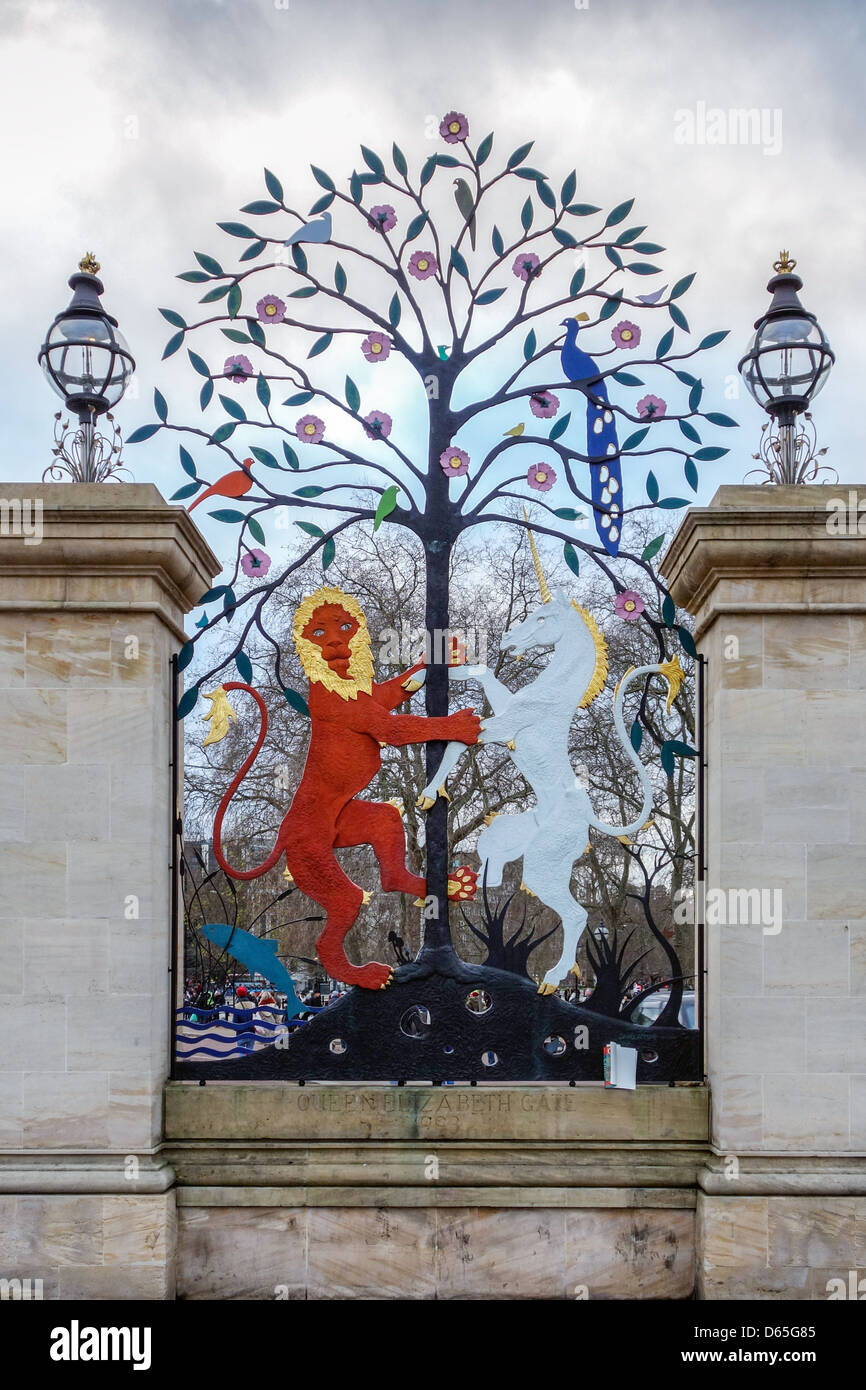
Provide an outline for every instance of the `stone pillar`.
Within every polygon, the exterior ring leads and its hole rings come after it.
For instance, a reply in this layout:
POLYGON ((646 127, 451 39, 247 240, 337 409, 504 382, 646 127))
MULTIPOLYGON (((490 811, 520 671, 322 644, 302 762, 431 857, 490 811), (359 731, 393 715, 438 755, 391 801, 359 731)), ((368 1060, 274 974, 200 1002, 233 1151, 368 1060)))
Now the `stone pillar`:
POLYGON ((44 1298, 173 1297, 175 1220, 172 1171, 161 1157, 162 1095, 169 1055, 171 790, 169 769, 172 718, 169 658, 184 640, 183 619, 220 567, 183 509, 167 505, 153 485, 5 485, 0 543, 0 1277, 41 1279, 44 1298))
POLYGON ((862 738, 866 720, 866 529, 858 535, 856 514, 839 522, 838 510, 849 503, 848 487, 721 487, 708 507, 689 511, 661 565, 677 603, 695 615, 698 648, 707 659, 707 1023, 713 1157, 698 1176, 698 1292, 706 1298, 829 1297, 828 1281, 866 1273, 866 821, 862 738))

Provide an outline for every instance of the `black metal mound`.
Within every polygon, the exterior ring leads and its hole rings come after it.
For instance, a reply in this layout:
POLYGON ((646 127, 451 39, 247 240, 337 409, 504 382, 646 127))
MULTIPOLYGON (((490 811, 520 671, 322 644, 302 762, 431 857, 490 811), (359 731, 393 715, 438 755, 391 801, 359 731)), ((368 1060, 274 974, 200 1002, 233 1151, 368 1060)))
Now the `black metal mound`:
POLYGON ((450 958, 444 974, 422 961, 398 968, 393 985, 383 991, 352 990, 303 1027, 290 1033, 284 1046, 274 1046, 238 1060, 178 1063, 175 1074, 178 1080, 395 1081, 600 1081, 603 1077, 603 1046, 610 1041, 638 1049, 638 1084, 666 1084, 675 1080, 701 1080, 700 1033, 678 1027, 640 1027, 561 1000, 557 995, 541 996, 532 981, 501 970, 467 965, 450 958))

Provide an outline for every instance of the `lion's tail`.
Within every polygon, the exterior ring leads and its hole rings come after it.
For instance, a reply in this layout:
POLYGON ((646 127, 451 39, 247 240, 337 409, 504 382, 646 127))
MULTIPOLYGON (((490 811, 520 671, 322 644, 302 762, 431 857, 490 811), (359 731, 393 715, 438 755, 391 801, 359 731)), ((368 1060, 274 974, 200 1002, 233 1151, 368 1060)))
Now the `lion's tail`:
MULTIPOLYGON (((229 865, 222 852, 221 839, 223 819, 233 796, 256 759, 265 741, 268 725, 267 709, 260 695, 250 686, 241 682, 227 682, 220 688, 224 692, 231 690, 242 690, 252 695, 259 707, 260 715, 260 729, 255 745, 241 766, 220 802, 214 821, 213 836, 214 855, 221 869, 230 877, 237 880, 250 880, 259 877, 275 866, 281 857, 282 850, 279 838, 270 854, 262 864, 250 870, 237 870, 229 865)), ((225 720, 225 730, 229 726, 225 720)), ((215 742, 219 738, 208 740, 215 742)))

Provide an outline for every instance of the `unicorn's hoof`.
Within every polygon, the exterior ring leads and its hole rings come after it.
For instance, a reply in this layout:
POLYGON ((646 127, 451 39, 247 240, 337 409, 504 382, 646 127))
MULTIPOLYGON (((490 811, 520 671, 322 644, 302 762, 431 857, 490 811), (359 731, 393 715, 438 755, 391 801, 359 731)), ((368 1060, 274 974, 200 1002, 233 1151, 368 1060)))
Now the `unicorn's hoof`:
POLYGON ((554 993, 557 985, 543 982, 538 989, 538 994, 544 996, 548 996, 554 993))
POLYGON ((362 905, 369 905, 372 900, 373 895, 371 891, 367 890, 362 890, 362 905))
POLYGON ((422 793, 416 800, 416 806, 423 811, 429 811, 435 804, 435 797, 430 797, 422 793))
POLYGON ((438 789, 438 795, 444 798, 450 804, 451 798, 446 789, 445 782, 438 789))
POLYGON ((414 900, 413 905, 422 908, 426 906, 426 899, 418 897, 414 900))

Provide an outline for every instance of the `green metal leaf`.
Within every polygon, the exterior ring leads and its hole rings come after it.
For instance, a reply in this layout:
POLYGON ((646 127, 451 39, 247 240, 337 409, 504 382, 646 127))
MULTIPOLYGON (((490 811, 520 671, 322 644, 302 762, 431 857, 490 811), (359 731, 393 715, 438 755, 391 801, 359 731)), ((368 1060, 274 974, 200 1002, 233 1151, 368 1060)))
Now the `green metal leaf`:
POLYGON ((200 395, 200 408, 203 412, 212 398, 214 390, 213 381, 209 379, 203 384, 200 395))
POLYGON ((184 500, 193 495, 204 485, 201 480, 197 480, 179 488, 176 492, 171 495, 170 501, 184 500))
POLYGON ((722 342, 729 334, 729 330, 722 330, 707 335, 699 344, 698 350, 703 350, 712 348, 722 342))
POLYGON ((260 240, 253 243, 240 255, 239 260, 244 262, 257 258, 266 248, 268 242, 260 240))
POLYGON ((212 435, 210 442, 214 445, 219 445, 229 440, 237 427, 236 423, 225 423, 217 428, 212 435))
POLYGON ((697 380, 691 388, 689 394, 688 403, 690 411, 697 411, 700 403, 703 392, 703 385, 701 380, 697 380))
POLYGON ((322 494, 326 490, 322 487, 314 485, 309 485, 296 490, 293 495, 303 498, 313 498, 322 494))
POLYGON ((226 524, 234 524, 246 521, 246 514, 234 509, 218 509, 209 513, 212 518, 226 524))
POLYGON ((501 257, 504 253, 504 241, 498 227, 494 225, 491 237, 492 245, 494 252, 497 257, 501 257))
POLYGON ((718 459, 724 456, 730 451, 726 448, 715 446, 701 448, 694 453, 695 458, 702 461, 709 461, 718 459))
POLYGON ((253 537, 261 544, 265 544, 265 537, 264 532, 258 520, 254 517, 248 517, 247 522, 247 528, 253 537))
POLYGON ((522 163, 532 149, 534 142, 532 141, 517 148, 508 159, 506 167, 508 170, 512 170, 522 163))
POLYGON ((241 291, 239 285, 236 283, 232 285, 227 298, 227 311, 230 317, 236 317, 241 307, 241 291))
POLYGON ((563 205, 569 204, 574 196, 577 182, 576 172, 572 171, 567 176, 562 185, 561 189, 560 198, 563 205))
POLYGON ((291 246, 291 253, 293 262, 298 270, 303 274, 307 273, 308 265, 307 256, 303 249, 299 244, 296 243, 291 246))
POLYGON ((380 179, 385 176, 385 168, 382 160, 375 152, 362 144, 360 148, 363 157, 369 169, 380 179))
POLYGON ((199 690, 198 686, 194 686, 190 690, 186 691, 178 702, 177 711, 177 719, 181 720, 193 710, 197 702, 198 698, 199 690))
POLYGON ((311 169, 314 177, 320 186, 331 192, 336 191, 336 186, 330 176, 323 170, 315 166, 311 165, 311 169))
POLYGON ((188 349, 188 357, 195 371, 202 376, 208 378, 210 377, 210 370, 203 358, 188 349))
POLYGON ((705 417, 709 423, 722 427, 737 427, 738 422, 725 414, 710 412, 705 417))
POLYGON ((699 480, 698 470, 692 458, 688 458, 684 465, 684 475, 687 482, 694 492, 698 492, 699 480))
POLYGON ((579 561, 577 553, 573 545, 569 542, 565 542, 563 550, 563 554, 565 561, 569 568, 575 575, 579 575, 579 561))
POLYGON ((325 542, 322 548, 321 555, 322 570, 325 572, 333 561, 335 557, 335 540, 330 536, 325 542))
POLYGON ((271 400, 271 389, 269 383, 264 375, 261 372, 258 376, 256 386, 256 393, 259 400, 266 410, 269 408, 271 400))
POLYGON ((160 421, 165 422, 167 418, 167 404, 163 395, 157 388, 154 388, 154 405, 155 411, 160 421))
POLYGON ((197 477, 195 464, 191 456, 184 446, 180 445, 179 448, 180 464, 184 471, 189 476, 193 478, 197 477))
POLYGON ((456 247, 452 246, 451 249, 450 262, 455 271, 468 281, 469 275, 468 268, 465 260, 456 247))
POLYGON ((680 309, 675 304, 669 304, 668 309, 669 315, 676 326, 689 334, 690 330, 688 321, 680 309))
POLYGON ((550 431, 549 435, 549 439, 553 441, 559 439, 566 431, 570 422, 571 412, 568 412, 555 422, 550 431))
POLYGON ((654 504, 658 503, 659 493, 659 484, 653 472, 651 471, 647 474, 646 485, 646 490, 649 500, 654 504))
POLYGON ((556 208, 556 196, 544 178, 539 178, 536 183, 536 191, 540 201, 546 206, 551 209, 556 208))
POLYGON ((679 427, 684 436, 692 442, 699 444, 701 443, 700 436, 697 431, 688 421, 678 420, 679 427))
POLYGON ((302 391, 291 396, 284 401, 283 406, 292 407, 306 404, 314 398, 315 393, 311 391, 302 391))
POLYGON ((634 205, 634 197, 616 206, 608 216, 604 224, 605 228, 618 224, 626 218, 634 205))
POLYGON ((412 219, 407 229, 406 236, 406 242, 416 239, 425 226, 428 220, 428 212, 422 212, 412 219))
POLYGON ((572 204, 565 210, 570 214, 576 216, 587 216, 597 213, 601 210, 598 206, 586 204, 572 204))
POLYGON ((476 162, 479 166, 486 162, 492 150, 494 137, 491 131, 481 142, 476 153, 476 162))
POLYGON ((295 521, 295 525, 307 534, 314 537, 319 538, 325 534, 322 529, 313 523, 305 521, 295 521))
POLYGON ((246 421, 247 417, 243 407, 231 397, 221 394, 218 399, 226 412, 236 420, 241 421, 246 421))
POLYGON ((650 561, 660 551, 666 540, 666 534, 664 532, 649 542, 645 547, 641 555, 641 561, 650 561))
POLYGON ((264 177, 267 189, 270 194, 278 203, 282 203, 284 199, 284 195, 282 186, 278 178, 269 170, 265 167, 264 172, 264 177))
POLYGON ((494 302, 500 298, 505 292, 504 288, 487 290, 476 297, 475 302, 478 306, 486 305, 494 302))
POLYGON ((572 298, 576 297, 580 291, 585 281, 586 275, 585 267, 581 267, 575 273, 570 283, 569 294, 572 298))
POLYGON ((688 655, 695 659, 697 658, 698 654, 693 637, 687 628, 679 625, 677 632, 681 645, 688 655))
POLYGON ((615 266, 619 269, 623 269, 623 262, 621 257, 617 251, 612 247, 609 246, 605 248, 605 255, 611 262, 615 266))
POLYGON ((178 275, 175 277, 185 282, 196 283, 202 283, 207 281, 210 277, 202 272, 190 271, 178 275))
POLYGON ((295 452, 291 446, 284 440, 282 444, 283 449, 286 460, 289 466, 293 470, 299 469, 299 461, 295 452))
POLYGON ((579 245, 577 239, 569 232, 561 228, 557 227, 553 229, 553 235, 556 241, 566 248, 575 248, 579 245))
POLYGON ((325 193, 309 207, 308 215, 311 216, 317 215, 327 210, 333 203, 336 195, 333 193, 325 193))
POLYGON ((340 295, 344 295, 347 287, 347 278, 346 273, 340 262, 336 262, 334 274, 335 287, 340 295))
POLYGON ((256 320, 247 317, 246 321, 250 337, 252 341, 261 347, 265 347, 265 336, 263 326, 256 320))
POLYGON ((673 497, 668 497, 659 500, 657 506, 661 509, 678 509, 689 505, 688 499, 673 497))
POLYGON ((641 726, 636 719, 632 725, 630 731, 630 741, 633 748, 636 753, 640 751, 643 738, 643 731, 641 726))
POLYGON ((257 233, 243 224, 231 222, 217 224, 219 228, 234 237, 244 239, 257 239, 257 233))
POLYGON ((289 292, 287 297, 302 298, 308 298, 313 297, 318 291, 318 287, 311 285, 303 286, 296 290, 289 292))
POLYGON ((184 332, 179 332, 171 338, 170 338, 166 345, 161 358, 164 360, 174 354, 181 346, 184 339, 184 332))
POLYGON ((142 442, 151 437, 157 432, 160 427, 158 424, 150 424, 139 427, 126 438, 126 444, 132 444, 142 442))
POLYGON ((557 508, 554 513, 559 518, 571 521, 583 520, 584 514, 571 508, 557 508))
POLYGON ((631 272, 642 276, 646 276, 660 273, 660 267, 658 267, 646 262, 634 262, 629 264, 626 268, 631 272))
POLYGON ((612 379, 621 385, 633 387, 638 387, 644 385, 643 380, 629 373, 622 371, 617 371, 612 374, 612 379))
POLYGON ((188 326, 185 321, 176 311, 162 308, 159 311, 164 318, 171 324, 176 327, 184 329, 188 326))
POLYGON ((398 292, 395 292, 390 302, 388 314, 390 323, 393 328, 398 327, 401 317, 401 305, 398 292))
POLYGON ((436 169, 437 165, 436 156, 432 155, 425 161, 420 174, 419 182, 421 189, 430 181, 436 169))
POLYGON ((252 666, 248 656, 242 650, 235 655, 235 663, 240 674, 242 680, 248 684, 252 684, 253 676, 252 666))
POLYGON ((394 165, 400 175, 406 179, 408 172, 408 164, 405 155, 395 142, 392 146, 392 157, 394 165))
POLYGON ((249 344, 251 340, 248 334, 236 329, 226 329, 224 328, 220 331, 231 341, 240 344, 249 344))
POLYGON ((674 624, 676 615, 676 610, 674 600, 670 594, 666 594, 662 604, 662 618, 668 628, 672 628, 674 624))
POLYGON ((195 257, 204 271, 208 272, 209 275, 221 276, 225 273, 220 263, 214 258, 204 253, 194 252, 195 257))
POLYGON ((271 214, 280 210, 280 203, 268 200, 257 200, 240 208, 242 212, 258 216, 271 214))
POLYGON ((649 426, 640 429, 632 433, 620 447, 620 452, 625 453, 632 449, 637 447, 646 437, 649 432, 649 426))
POLYGON ((229 294, 231 286, 229 283, 215 287, 204 295, 199 301, 202 304, 213 303, 229 294))
POLYGON ((691 273, 676 282, 670 293, 670 299, 676 299, 680 297, 688 290, 695 278, 696 273, 691 273))
POLYGON ((524 342, 523 349, 524 360, 529 361, 533 356, 536 350, 537 341, 534 330, 530 330, 524 342))
POLYGON ((333 333, 327 332, 317 339, 307 355, 308 359, 316 356, 327 350, 331 343, 333 337, 333 333))
POLYGON ((347 375, 345 379, 345 397, 348 405, 352 412, 357 414, 360 408, 360 393, 354 381, 347 375))
POLYGON ((290 706, 305 717, 309 719, 310 715, 309 709, 306 701, 299 693, 291 689, 285 688, 283 692, 287 702, 290 706))
POLYGON ((656 360, 661 360, 670 349, 673 343, 674 335, 674 329, 669 329, 662 337, 659 342, 656 351, 656 360))
POLYGON ((280 469, 281 467, 274 455, 267 450, 257 446, 251 446, 251 452, 255 458, 265 466, 274 469, 280 469))
POLYGON ((615 242, 616 246, 626 246, 633 242, 642 232, 646 230, 645 226, 633 226, 620 233, 615 242))
POLYGON ((604 321, 618 312, 622 304, 622 293, 616 295, 608 298, 599 313, 599 321, 604 321))

